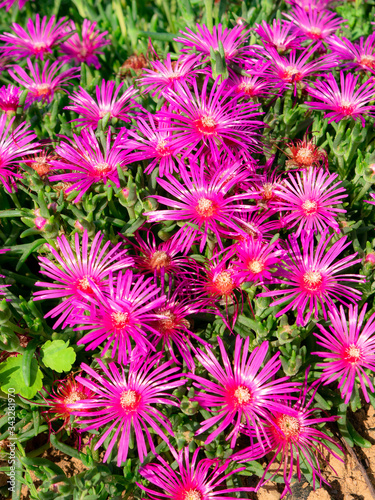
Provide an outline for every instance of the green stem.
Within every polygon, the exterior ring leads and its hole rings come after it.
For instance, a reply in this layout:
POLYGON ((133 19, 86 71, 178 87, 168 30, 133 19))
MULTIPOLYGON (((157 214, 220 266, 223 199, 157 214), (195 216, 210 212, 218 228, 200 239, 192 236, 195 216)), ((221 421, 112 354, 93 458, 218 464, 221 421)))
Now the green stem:
POLYGON ((210 32, 214 31, 213 30, 213 26, 212 7, 212 0, 205 0, 206 17, 207 21, 207 27, 210 32))

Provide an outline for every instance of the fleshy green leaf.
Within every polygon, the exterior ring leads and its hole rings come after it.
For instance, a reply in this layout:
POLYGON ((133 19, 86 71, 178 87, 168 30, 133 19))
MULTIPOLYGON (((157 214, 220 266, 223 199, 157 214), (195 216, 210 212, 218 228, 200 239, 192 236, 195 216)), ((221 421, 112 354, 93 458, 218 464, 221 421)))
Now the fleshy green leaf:
POLYGON ((29 399, 34 397, 37 392, 42 389, 43 384, 42 383, 43 375, 35 359, 31 360, 30 373, 30 385, 28 388, 25 383, 22 372, 22 367, 23 355, 19 355, 16 357, 9 357, 5 362, 0 364, 0 386, 3 391, 6 392, 10 389, 14 389, 15 393, 29 399))

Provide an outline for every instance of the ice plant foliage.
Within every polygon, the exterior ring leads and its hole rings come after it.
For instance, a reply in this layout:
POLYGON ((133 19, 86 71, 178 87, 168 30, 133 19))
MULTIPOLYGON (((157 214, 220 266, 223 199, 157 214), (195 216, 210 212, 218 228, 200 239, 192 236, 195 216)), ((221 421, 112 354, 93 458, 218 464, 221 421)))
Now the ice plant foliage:
POLYGON ((368 390, 375 391, 372 381, 367 371, 375 372, 375 313, 365 322, 364 320, 367 308, 366 303, 359 314, 357 305, 350 307, 347 316, 343 307, 330 309, 329 316, 331 324, 328 330, 318 323, 319 333, 313 333, 317 338, 317 343, 326 350, 314 353, 325 360, 316 365, 324 370, 321 379, 326 384, 335 381, 339 381, 338 387, 344 400, 348 403, 353 392, 357 380, 359 380, 365 399, 369 403, 368 390))
POLYGON ((98 363, 101 373, 94 370, 86 364, 82 364, 82 368, 90 378, 76 377, 77 381, 95 394, 90 398, 71 404, 72 414, 80 417, 79 424, 85 430, 101 428, 107 424, 107 429, 102 435, 95 446, 97 450, 110 435, 110 442, 103 460, 107 461, 118 439, 117 463, 119 467, 127 458, 131 432, 135 437, 139 458, 142 463, 147 453, 147 440, 150 450, 155 454, 155 447, 152 440, 149 428, 163 440, 169 442, 167 434, 174 435, 169 420, 153 405, 157 404, 178 406, 177 402, 170 396, 170 390, 185 384, 177 367, 172 367, 172 361, 160 363, 160 355, 156 354, 147 358, 139 357, 130 361, 128 374, 123 367, 111 362, 108 367, 99 359, 98 363))

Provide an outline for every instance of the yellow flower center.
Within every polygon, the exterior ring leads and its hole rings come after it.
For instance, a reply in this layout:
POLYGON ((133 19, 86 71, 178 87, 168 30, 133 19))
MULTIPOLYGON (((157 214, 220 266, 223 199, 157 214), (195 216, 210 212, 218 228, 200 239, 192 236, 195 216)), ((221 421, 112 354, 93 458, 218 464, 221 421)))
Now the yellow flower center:
POLYGON ((151 268, 159 270, 163 267, 165 268, 169 266, 171 262, 171 259, 167 253, 168 252, 162 251, 155 251, 152 255, 149 261, 150 265, 151 268))
POLYGON ((361 348, 354 344, 351 344, 345 349, 344 354, 344 360, 352 364, 355 364, 361 361, 362 355, 362 353, 361 348))
POLYGON ((251 391, 246 387, 244 386, 238 386, 236 390, 234 392, 234 396, 236 400, 236 406, 241 406, 245 405, 251 401, 252 397, 251 391))
POLYGON ((120 400, 120 404, 123 409, 128 412, 136 410, 136 409, 139 405, 140 401, 140 396, 136 391, 132 390, 125 390, 121 395, 120 400))
POLYGON ((207 218, 212 217, 216 212, 217 207, 213 201, 209 199, 203 197, 199 199, 197 204, 195 208, 197 213, 200 217, 207 218))
POLYGON ((156 148, 155 148, 158 155, 162 157, 169 156, 171 153, 170 146, 169 148, 168 141, 164 140, 160 140, 157 144, 156 148))
POLYGON ((214 278, 213 282, 215 287, 215 291, 221 295, 225 295, 230 294, 233 290, 235 286, 231 273, 228 271, 222 271, 214 278))
POLYGON ((112 327, 115 329, 121 330, 128 326, 129 322, 129 314, 126 312, 112 312, 111 316, 112 327))
POLYGON ((251 261, 250 261, 247 267, 252 273, 257 274, 263 271, 265 266, 263 262, 255 259, 251 261))
POLYGON ((305 166, 311 166, 314 160, 314 156, 313 152, 310 148, 306 147, 301 147, 298 151, 295 158, 298 163, 305 166))
POLYGON ((307 271, 303 276, 303 283, 305 288, 309 291, 315 291, 319 289, 321 287, 323 279, 322 274, 318 271, 307 271))
POLYGON ((318 204, 316 201, 312 200, 305 200, 301 207, 303 211, 305 216, 311 215, 315 214, 318 210, 318 204))
POLYGON ((203 115, 194 122, 195 126, 198 131, 204 135, 212 135, 216 134, 216 130, 217 124, 216 120, 210 115, 203 115))
POLYGON ((291 439, 296 438, 299 436, 301 429, 301 425, 299 420, 295 417, 288 415, 284 414, 278 417, 276 421, 277 425, 287 439, 291 439))
POLYGON ((51 94, 51 87, 49 83, 43 83, 41 84, 37 84, 35 87, 35 91, 37 96, 39 97, 43 96, 47 96, 51 94))
POLYGON ((202 498, 202 494, 196 489, 188 489, 190 490, 185 490, 182 496, 183 500, 201 500, 202 498))

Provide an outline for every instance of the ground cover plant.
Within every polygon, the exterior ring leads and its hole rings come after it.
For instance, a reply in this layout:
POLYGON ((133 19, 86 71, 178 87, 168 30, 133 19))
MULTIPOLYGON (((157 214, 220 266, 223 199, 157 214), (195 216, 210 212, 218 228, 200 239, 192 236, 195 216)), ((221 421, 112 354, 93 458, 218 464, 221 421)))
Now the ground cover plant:
POLYGON ((268 482, 276 483, 280 499, 289 496, 296 481, 307 481, 313 489, 326 485, 331 456, 341 462, 346 452, 372 445, 353 425, 348 416, 368 403, 374 406, 375 308, 374 297, 375 225, 375 39, 373 2, 315 0, 220 2, 209 0, 152 1, 6 0, 0 3, 0 275, 0 470, 8 476, 0 486, 2 497, 73 500, 136 498, 184 500, 251 498, 268 482), (51 448, 83 466, 68 475, 47 456, 51 448))

